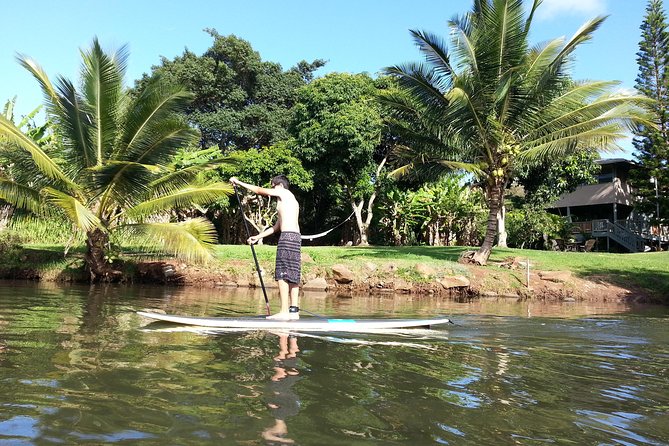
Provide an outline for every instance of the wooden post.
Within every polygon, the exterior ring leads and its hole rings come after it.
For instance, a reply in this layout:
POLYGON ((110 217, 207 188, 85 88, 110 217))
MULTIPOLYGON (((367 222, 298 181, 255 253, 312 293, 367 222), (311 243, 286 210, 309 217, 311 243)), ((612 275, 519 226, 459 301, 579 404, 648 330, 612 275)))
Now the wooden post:
POLYGON ((526 267, 526 276, 527 280, 526 280, 528 290, 530 287, 530 260, 531 259, 527 258, 526 267))

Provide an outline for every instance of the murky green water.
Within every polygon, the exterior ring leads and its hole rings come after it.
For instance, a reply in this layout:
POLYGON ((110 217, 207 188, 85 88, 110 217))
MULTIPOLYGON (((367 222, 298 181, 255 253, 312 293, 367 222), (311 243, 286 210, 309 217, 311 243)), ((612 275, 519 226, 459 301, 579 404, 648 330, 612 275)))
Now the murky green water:
POLYGON ((396 334, 323 334, 290 336, 263 332, 205 333, 146 323, 133 312, 148 307, 176 313, 214 316, 263 313, 262 295, 247 292, 113 287, 63 287, 0 283, 0 445, 103 444, 169 445, 285 444, 318 445, 397 444, 511 445, 520 444, 618 445, 669 444, 669 310, 656 308, 630 309, 620 305, 578 304, 541 305, 487 300, 462 304, 430 298, 384 297, 356 298, 308 294, 302 306, 313 312, 326 315, 388 317, 450 314, 456 323, 445 329, 396 334))

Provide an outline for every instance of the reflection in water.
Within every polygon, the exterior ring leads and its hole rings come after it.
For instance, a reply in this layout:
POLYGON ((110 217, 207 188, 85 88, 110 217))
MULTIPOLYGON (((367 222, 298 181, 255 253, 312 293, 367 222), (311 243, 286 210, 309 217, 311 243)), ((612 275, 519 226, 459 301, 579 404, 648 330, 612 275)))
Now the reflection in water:
POLYGON ((278 334, 279 342, 279 353, 274 358, 274 374, 271 378, 267 391, 267 403, 275 419, 274 425, 264 430, 261 436, 266 440, 289 444, 295 441, 287 437, 288 431, 286 420, 297 415, 300 408, 300 401, 292 386, 300 379, 297 364, 297 354, 299 350, 296 336, 282 333, 278 334))
POLYGON ((199 330, 171 325, 147 324, 134 313, 141 308, 160 308, 172 313, 215 316, 264 313, 264 298, 256 293, 165 288, 47 286, 19 284, 0 286, 0 444, 128 444, 157 445, 284 444, 473 444, 668 444, 669 438, 667 381, 669 366, 667 308, 624 314, 625 307, 611 308, 609 317, 587 315, 609 311, 591 304, 550 304, 482 301, 462 303, 431 298, 305 296, 303 303, 313 312, 343 316, 408 317, 450 314, 456 323, 445 330, 412 330, 376 334, 300 333, 299 337, 261 332, 199 330))

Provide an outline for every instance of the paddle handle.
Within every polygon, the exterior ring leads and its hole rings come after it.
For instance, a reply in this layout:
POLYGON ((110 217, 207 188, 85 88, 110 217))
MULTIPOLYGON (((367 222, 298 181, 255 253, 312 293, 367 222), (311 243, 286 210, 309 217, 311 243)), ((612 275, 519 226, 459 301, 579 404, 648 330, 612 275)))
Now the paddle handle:
MULTIPOLYGON (((251 250, 254 260, 260 283, 263 293, 266 305, 266 310, 268 315, 271 315, 270 306, 263 279, 260 267, 256 253, 253 244, 250 244, 251 250)), ((248 225, 248 223, 244 214, 244 210, 242 204, 241 198, 240 198, 236 184, 233 183, 233 187, 235 192, 244 224, 247 236, 247 239, 251 237, 250 231, 248 225)))

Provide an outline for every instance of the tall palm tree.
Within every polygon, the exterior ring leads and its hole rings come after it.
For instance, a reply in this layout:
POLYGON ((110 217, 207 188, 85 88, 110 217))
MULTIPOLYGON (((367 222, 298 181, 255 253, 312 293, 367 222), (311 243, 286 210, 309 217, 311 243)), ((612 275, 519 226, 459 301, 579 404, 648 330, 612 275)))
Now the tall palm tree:
POLYGON ((410 172, 421 175, 440 175, 445 170, 465 170, 474 174, 484 186, 489 212, 485 239, 471 260, 484 265, 490 254, 497 232, 498 215, 502 209, 504 190, 516 167, 522 164, 551 162, 577 150, 609 149, 617 148, 616 142, 638 122, 645 121, 646 117, 640 106, 645 98, 612 92, 615 82, 574 82, 569 79, 568 70, 576 47, 589 39, 606 18, 598 17, 585 23, 569 41, 561 38, 531 47, 528 38, 534 15, 542 0, 534 0, 526 15, 522 0, 475 0, 472 11, 450 21, 450 50, 439 36, 421 31, 410 31, 426 61, 387 68, 386 72, 397 78, 401 88, 399 92, 389 91, 380 98, 402 118, 397 121, 409 143, 398 150, 398 155, 407 162, 394 173, 400 175, 410 172))
POLYGON ((153 78, 138 95, 130 95, 123 82, 128 52, 123 48, 111 54, 103 52, 98 40, 94 39, 90 49, 82 52, 80 92, 69 79, 59 77, 54 84, 38 64, 23 55, 18 57, 20 64, 30 72, 41 86, 45 99, 46 111, 59 145, 58 150, 47 150, 13 124, 11 120, 0 116, 0 133, 6 140, 4 157, 21 166, 21 175, 12 176, 0 174, 0 197, 15 206, 35 212, 48 208, 59 210, 71 220, 74 228, 86 234, 87 247, 86 262, 92 280, 111 280, 119 275, 107 260, 110 235, 119 231, 134 238, 139 245, 154 252, 170 252, 187 258, 206 259, 216 238, 214 227, 209 221, 200 218, 179 222, 163 222, 155 216, 170 213, 174 208, 204 205, 232 192, 229 183, 201 184, 194 180, 202 165, 179 170, 172 161, 173 155, 181 148, 192 142, 197 135, 178 115, 189 103, 191 95, 180 88, 165 83, 159 78, 153 78))

